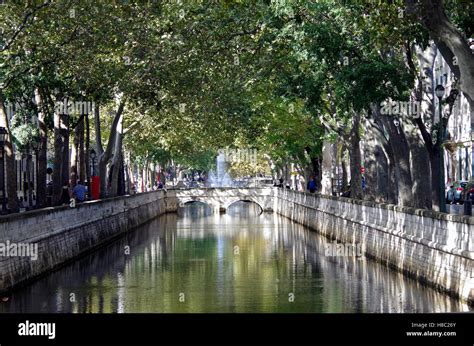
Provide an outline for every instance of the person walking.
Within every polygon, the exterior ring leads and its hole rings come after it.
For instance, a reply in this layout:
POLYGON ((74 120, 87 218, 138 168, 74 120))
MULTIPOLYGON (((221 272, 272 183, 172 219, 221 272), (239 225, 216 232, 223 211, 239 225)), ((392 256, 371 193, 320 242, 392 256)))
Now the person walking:
POLYGON ((65 181, 62 187, 61 198, 60 200, 61 204, 69 204, 70 200, 70 194, 69 183, 66 181, 65 181))
POLYGON ((73 191, 73 197, 75 198, 77 202, 84 202, 85 198, 86 190, 85 186, 80 182, 82 181, 78 181, 76 185, 74 186, 73 191))
POLYGON ((453 184, 452 186, 451 184, 450 188, 447 193, 447 200, 449 203, 450 204, 455 204, 455 200, 456 190, 453 184))
POLYGON ((278 187, 283 188, 284 186, 284 179, 281 177, 280 176, 278 187))
POLYGON ((313 177, 312 176, 308 182, 307 187, 307 188, 310 192, 311 193, 315 193, 316 189, 316 183, 313 177))

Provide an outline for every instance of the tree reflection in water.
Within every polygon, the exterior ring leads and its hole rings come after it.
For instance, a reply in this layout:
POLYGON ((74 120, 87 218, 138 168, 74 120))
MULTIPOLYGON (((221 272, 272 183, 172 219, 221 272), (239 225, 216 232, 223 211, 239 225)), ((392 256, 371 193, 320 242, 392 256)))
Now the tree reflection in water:
POLYGON ((469 307, 461 302, 422 285, 366 258, 348 257, 326 257, 324 250, 328 240, 302 226, 274 214, 262 213, 257 204, 238 201, 229 207, 226 214, 213 213, 209 207, 201 203, 191 203, 178 213, 160 217, 129 233, 113 243, 13 293, 9 301, 0 303, 0 312, 262 312, 434 312, 469 311, 469 307), (125 254, 126 245, 130 248, 130 255, 125 254), (75 295, 75 302, 70 301, 71 292, 75 295))

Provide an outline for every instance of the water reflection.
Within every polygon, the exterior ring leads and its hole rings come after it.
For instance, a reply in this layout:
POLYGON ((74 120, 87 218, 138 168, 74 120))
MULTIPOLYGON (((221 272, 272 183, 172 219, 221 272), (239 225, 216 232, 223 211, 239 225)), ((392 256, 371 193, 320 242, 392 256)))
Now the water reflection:
POLYGON ((324 257, 324 245, 328 241, 317 234, 274 214, 260 213, 259 207, 253 203, 239 202, 231 206, 225 214, 214 214, 203 204, 191 204, 178 213, 159 218, 132 232, 110 245, 15 292, 8 302, 0 303, 0 312, 274 312, 433 312, 470 311, 467 305, 419 284, 372 261, 353 257, 324 257), (127 245, 131 254, 126 254, 127 245))
POLYGON ((182 218, 193 222, 203 217, 210 216, 213 212, 210 206, 203 202, 197 201, 193 201, 185 204, 185 206, 178 208, 177 214, 182 218))
POLYGON ((257 204, 253 202, 249 201, 238 201, 231 204, 227 209, 226 214, 235 217, 246 218, 255 217, 259 215, 263 212, 262 208, 257 204))

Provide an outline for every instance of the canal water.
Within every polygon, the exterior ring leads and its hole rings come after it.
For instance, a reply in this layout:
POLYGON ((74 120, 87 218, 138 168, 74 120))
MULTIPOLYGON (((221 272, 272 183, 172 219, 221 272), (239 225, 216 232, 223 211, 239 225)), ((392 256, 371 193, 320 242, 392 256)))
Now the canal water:
POLYGON ((146 313, 177 312, 260 312, 271 313, 284 312, 331 313, 416 312, 454 312, 471 310, 466 304, 422 285, 364 257, 350 256, 331 257, 326 255, 328 240, 318 234, 275 214, 261 213, 259 207, 251 203, 239 202, 230 207, 226 214, 213 214, 209 208, 199 203, 190 204, 177 214, 168 214, 152 221, 112 243, 16 291, 5 301, 0 300, 0 312, 146 313))

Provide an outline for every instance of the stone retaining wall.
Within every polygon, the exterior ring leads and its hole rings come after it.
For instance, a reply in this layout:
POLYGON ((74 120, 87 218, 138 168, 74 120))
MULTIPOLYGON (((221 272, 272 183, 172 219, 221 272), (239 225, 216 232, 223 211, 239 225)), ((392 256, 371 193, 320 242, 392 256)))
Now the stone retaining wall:
POLYGON ((21 243, 38 244, 38 258, 33 261, 30 257, 0 256, 0 292, 27 281, 53 269, 59 265, 71 260, 93 249, 165 212, 165 195, 163 191, 157 191, 134 195, 87 202, 78 205, 74 209, 67 206, 49 208, 17 214, 0 217, 0 243, 4 244, 8 241, 15 244, 21 243))
POLYGON ((336 197, 310 194, 275 188, 274 210, 278 213, 315 230, 333 240, 347 244, 360 244, 365 254, 398 270, 473 304, 474 296, 473 264, 474 260, 474 217, 444 214, 436 212, 336 197))

